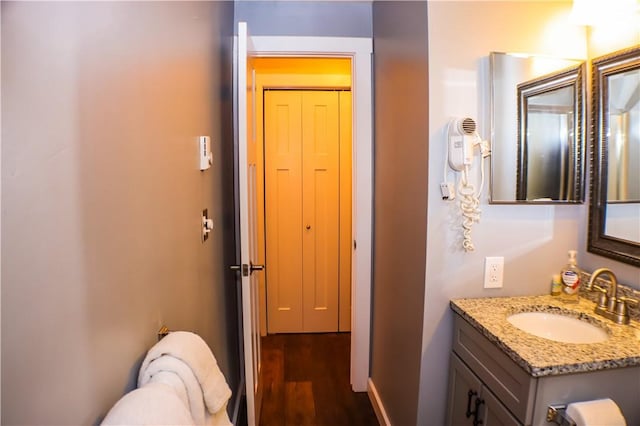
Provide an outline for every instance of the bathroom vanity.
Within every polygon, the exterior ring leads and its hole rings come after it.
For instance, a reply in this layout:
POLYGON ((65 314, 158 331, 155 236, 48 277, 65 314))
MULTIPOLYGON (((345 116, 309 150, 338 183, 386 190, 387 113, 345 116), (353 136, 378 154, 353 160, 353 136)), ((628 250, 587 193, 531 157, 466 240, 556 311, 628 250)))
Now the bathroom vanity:
POLYGON ((550 296, 535 296, 452 300, 451 307, 455 314, 453 343, 450 366, 447 417, 447 425, 493 426, 498 425, 546 425, 547 406, 603 398, 612 398, 620 407, 629 425, 640 425, 640 323, 632 319, 631 325, 618 325, 593 314, 595 304, 582 298, 578 304, 565 304, 550 296), (507 320, 508 316, 523 312, 547 312, 576 318, 602 328, 609 336, 604 342, 579 344, 558 342, 535 336, 517 328, 507 320))

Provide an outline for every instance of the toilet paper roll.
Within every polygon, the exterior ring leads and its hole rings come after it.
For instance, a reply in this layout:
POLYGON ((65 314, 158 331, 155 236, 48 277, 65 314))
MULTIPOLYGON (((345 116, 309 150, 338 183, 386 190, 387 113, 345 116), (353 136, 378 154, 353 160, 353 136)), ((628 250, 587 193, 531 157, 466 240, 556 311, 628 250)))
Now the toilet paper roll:
POLYGON ((626 422, 619 407, 613 400, 607 398, 591 401, 577 402, 569 404, 566 410, 566 414, 575 422, 577 426, 626 426, 626 422))

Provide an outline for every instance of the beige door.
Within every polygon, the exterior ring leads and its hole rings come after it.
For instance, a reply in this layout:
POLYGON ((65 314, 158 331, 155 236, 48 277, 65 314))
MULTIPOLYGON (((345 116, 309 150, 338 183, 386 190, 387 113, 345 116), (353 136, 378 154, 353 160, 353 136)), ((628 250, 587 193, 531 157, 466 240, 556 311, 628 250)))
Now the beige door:
POLYGON ((265 184, 268 332, 338 332, 338 310, 340 269, 340 91, 265 91, 265 184))
POLYGON ((238 148, 238 187, 239 203, 241 264, 236 266, 240 270, 242 313, 242 334, 244 357, 244 378, 246 386, 247 422, 249 426, 259 425, 262 389, 260 378, 261 360, 259 325, 258 321, 259 315, 257 275, 261 269, 257 263, 257 230, 256 185, 257 180, 256 145, 253 130, 255 119, 253 100, 255 85, 253 74, 251 39, 248 34, 246 22, 238 22, 237 64, 237 88, 238 148))

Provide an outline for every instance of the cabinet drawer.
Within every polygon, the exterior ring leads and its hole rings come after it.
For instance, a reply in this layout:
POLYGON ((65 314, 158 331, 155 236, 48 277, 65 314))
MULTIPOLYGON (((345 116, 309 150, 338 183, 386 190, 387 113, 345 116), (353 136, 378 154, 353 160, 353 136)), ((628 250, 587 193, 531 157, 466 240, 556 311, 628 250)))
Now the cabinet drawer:
POLYGON ((536 379, 532 377, 521 368, 500 349, 486 338, 456 313, 454 327, 453 350, 474 372, 480 379, 521 423, 530 424, 532 420, 533 401, 535 396, 536 379))

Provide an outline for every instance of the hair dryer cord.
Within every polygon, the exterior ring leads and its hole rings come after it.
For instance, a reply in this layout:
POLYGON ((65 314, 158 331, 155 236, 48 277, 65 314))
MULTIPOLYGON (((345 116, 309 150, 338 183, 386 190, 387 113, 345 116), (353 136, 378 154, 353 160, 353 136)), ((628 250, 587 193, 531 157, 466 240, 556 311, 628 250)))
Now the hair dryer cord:
POLYGON ((463 242, 463 247, 466 252, 470 252, 475 250, 474 246, 471 239, 471 234, 473 222, 478 222, 480 217, 481 212, 479 208, 480 202, 479 198, 475 193, 473 185, 468 182, 468 167, 466 165, 459 183, 458 192, 460 196, 459 199, 459 204, 462 214, 463 242))

